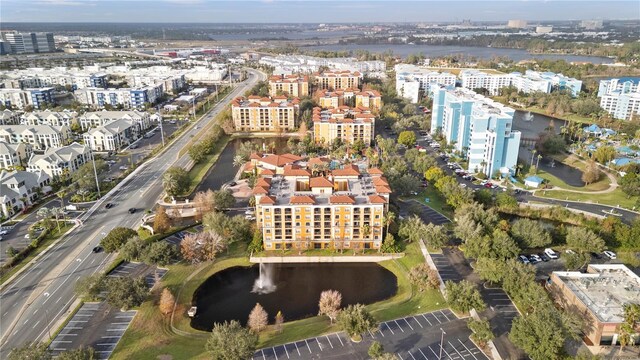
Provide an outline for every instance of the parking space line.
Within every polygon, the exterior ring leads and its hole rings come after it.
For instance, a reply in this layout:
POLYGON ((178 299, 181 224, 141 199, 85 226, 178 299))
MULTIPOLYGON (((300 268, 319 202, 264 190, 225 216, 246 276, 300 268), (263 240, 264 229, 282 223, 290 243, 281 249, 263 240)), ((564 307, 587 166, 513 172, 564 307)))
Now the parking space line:
POLYGON ((318 345, 321 351, 323 351, 322 345, 321 344, 318 338, 315 338, 316 342, 318 345))
POLYGON ((433 326, 433 324, 426 318, 425 314, 421 314, 422 317, 428 322, 430 326, 433 326))
POLYGON ((445 313, 441 310, 440 309, 440 313, 445 316, 445 318, 449 321, 451 321, 451 319, 449 319, 445 313))
POLYGON ((407 319, 405 318, 403 318, 403 319, 411 329, 413 331, 414 329, 409 323, 407 319))
POLYGON ((437 320, 439 324, 443 324, 442 323, 433 313, 430 314, 437 320))
MULTIPOLYGON (((344 344, 340 337, 338 333, 336 333, 336 335, 340 342, 343 347, 344 345, 344 344)), ((370 335, 372 335, 373 338, 373 334, 370 335)), ((369 332, 371 333, 371 331, 369 332)))
POLYGON ((400 354, 398 353, 395 354, 401 359, 399 360, 404 360, 400 354))
POLYGON ((413 360, 417 360, 409 350, 408 353, 411 357, 413 360))
POLYGON ((286 345, 283 345, 284 350, 285 348, 285 353, 286 353, 288 360, 290 358, 288 352, 287 347, 286 349, 286 345))
POLYGON ((384 338, 385 336, 382 332, 380 328, 378 331, 384 338))
POLYGON ((333 346, 328 336, 325 336, 329 343, 332 349, 333 349, 333 346))
POLYGON ((397 322, 396 320, 393 320, 394 322, 400 329, 403 333, 405 332, 402 328, 397 322))
POLYGON ((393 335, 395 334, 393 330, 391 329, 387 323, 384 323, 387 328, 387 329, 391 331, 393 335))
POLYGON ((265 357, 264 351, 265 350, 261 349, 262 357, 263 355, 263 360, 266 360, 266 355, 265 357))
POLYGON ((451 342, 447 340, 447 342, 454 350, 460 357, 464 359, 464 356, 455 348, 456 347, 452 345, 454 344, 449 343, 451 342))
POLYGON ((424 328, 420 322, 418 320, 416 316, 411 317, 416 321, 421 328, 424 328))
POLYGON ((311 355, 312 351, 306 339, 305 338, 305 342, 307 346, 310 353, 311 355))
POLYGON ((296 348, 296 350, 299 356, 301 356, 300 352, 297 345, 297 342, 294 342, 294 344, 296 348))
POLYGON ((275 347, 272 347, 272 351, 274 352, 274 357, 275 355, 276 360, 278 360, 278 358, 277 354, 275 350, 275 347))
POLYGON ((422 355, 424 358, 428 360, 428 357, 424 354, 420 348, 418 348, 418 350, 422 355))
POLYGON ((458 340, 463 347, 472 355, 474 359, 479 360, 465 344, 459 339, 458 340))

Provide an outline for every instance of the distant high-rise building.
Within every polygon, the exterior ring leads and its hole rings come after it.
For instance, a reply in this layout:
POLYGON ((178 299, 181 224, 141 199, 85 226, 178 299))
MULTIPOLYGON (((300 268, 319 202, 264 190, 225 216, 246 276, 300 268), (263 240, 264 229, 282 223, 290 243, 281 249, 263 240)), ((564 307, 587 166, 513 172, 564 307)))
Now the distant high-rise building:
POLYGON ((518 29, 526 28, 527 26, 527 21, 525 20, 509 20, 507 26, 507 27, 512 28, 520 28, 518 29))
POLYGON ((553 27, 551 26, 537 26, 536 29, 536 33, 541 34, 545 34, 550 33, 553 31, 553 27))
POLYGON ((603 26, 603 21, 601 20, 582 20, 580 26, 581 27, 586 29, 587 30, 592 30, 601 29, 603 26))
POLYGON ((53 33, 29 33, 7 32, 3 32, 2 35, 3 39, 6 43, 4 47, 8 44, 11 51, 9 52, 18 54, 23 53, 36 53, 55 52, 55 43, 53 33))

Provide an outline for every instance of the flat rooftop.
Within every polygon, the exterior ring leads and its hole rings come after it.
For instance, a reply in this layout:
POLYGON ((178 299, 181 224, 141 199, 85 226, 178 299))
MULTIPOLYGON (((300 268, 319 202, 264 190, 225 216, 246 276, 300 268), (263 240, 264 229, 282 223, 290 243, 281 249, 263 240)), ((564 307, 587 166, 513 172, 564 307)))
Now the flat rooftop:
POLYGON ((623 321, 623 305, 633 302, 637 302, 640 297, 640 277, 622 264, 615 264, 595 265, 588 265, 588 273, 574 272, 553 272, 575 295, 601 322, 614 323, 619 323, 623 321))

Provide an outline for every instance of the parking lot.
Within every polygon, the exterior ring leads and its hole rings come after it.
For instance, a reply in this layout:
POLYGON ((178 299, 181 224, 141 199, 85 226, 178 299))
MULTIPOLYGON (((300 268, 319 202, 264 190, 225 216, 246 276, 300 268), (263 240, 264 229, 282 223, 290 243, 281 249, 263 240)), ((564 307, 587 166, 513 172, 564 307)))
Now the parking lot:
POLYGON ((504 291, 500 288, 485 288, 482 293, 482 294, 491 310, 502 314, 502 320, 506 321, 510 324, 513 320, 513 319, 519 315, 517 309, 511 300, 504 291))
POLYGON ((263 349, 258 350, 254 355, 253 359, 258 360, 277 359, 368 359, 367 349, 374 340, 382 344, 386 352, 392 352, 401 360, 409 359, 414 360, 421 359, 438 360, 442 344, 442 355, 444 359, 459 360, 466 359, 479 360, 488 358, 468 339, 470 333, 466 326, 466 322, 457 318, 450 310, 446 309, 392 320, 381 323, 376 331, 371 331, 363 335, 363 341, 356 343, 352 342, 345 333, 341 332, 329 334, 263 349), (444 332, 444 341, 440 343, 444 332))
POLYGON ((131 310, 123 312, 113 309, 103 301, 102 303, 85 303, 50 344, 50 348, 54 356, 63 351, 78 348, 81 346, 92 346, 96 351, 99 359, 108 359, 131 322, 137 311, 131 310))
POLYGON ((415 200, 410 200, 414 203, 420 205, 420 210, 417 215, 425 222, 433 223, 435 225, 440 225, 445 224, 451 222, 451 220, 428 206, 419 202, 415 200))
POLYGON ((431 257, 443 282, 447 281, 451 281, 458 282, 463 280, 463 276, 457 271, 453 267, 450 263, 449 259, 443 254, 430 254, 431 257))

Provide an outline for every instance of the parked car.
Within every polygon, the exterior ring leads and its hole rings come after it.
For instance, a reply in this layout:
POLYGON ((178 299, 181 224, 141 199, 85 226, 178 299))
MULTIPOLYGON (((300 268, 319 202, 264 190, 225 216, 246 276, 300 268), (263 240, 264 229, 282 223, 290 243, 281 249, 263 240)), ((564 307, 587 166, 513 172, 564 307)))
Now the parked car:
POLYGON ((602 259, 602 255, 598 253, 594 252, 591 252, 590 254, 593 258, 598 259, 602 259))
POLYGON ((238 184, 234 181, 231 181, 229 184, 229 186, 235 186, 238 184))
POLYGON ((250 220, 254 220, 256 219, 255 216, 251 215, 245 215, 245 219, 250 220))
POLYGON ((565 253, 573 255, 577 254, 574 252, 576 251, 574 251, 571 249, 567 249, 566 248, 565 253))
POLYGON ((543 261, 542 260, 537 254, 533 254, 529 256, 529 259, 530 263, 535 264, 543 261))
POLYGON ((137 149, 138 147, 138 145, 137 144, 133 144, 128 148, 133 149, 137 149))
POLYGON ((519 255, 518 257, 518 261, 522 262, 524 264, 529 264, 530 262, 528 258, 527 257, 523 255, 519 255))
POLYGON ((8 231, 6 230, 0 230, 0 235, 7 235, 8 233, 8 231))
POLYGON ((486 188, 493 188, 493 184, 488 182, 489 183, 485 183, 484 186, 486 188))
POLYGON ((613 260, 617 259, 617 257, 616 253, 606 250, 608 251, 604 251, 603 254, 610 259, 613 260))
POLYGON ((247 210, 243 213, 246 215, 253 215, 255 214, 254 210, 248 209, 250 210, 247 210))
POLYGON ((550 260, 550 259, 547 255, 543 253, 539 253, 538 255, 542 260, 542 261, 546 262, 550 260))
POLYGON ((463 183, 461 184, 460 185, 461 188, 466 188, 467 186, 468 185, 463 183))
POLYGON ((544 253, 551 259, 558 259, 558 255, 554 250, 550 248, 546 248, 545 250, 544 248, 544 253))

